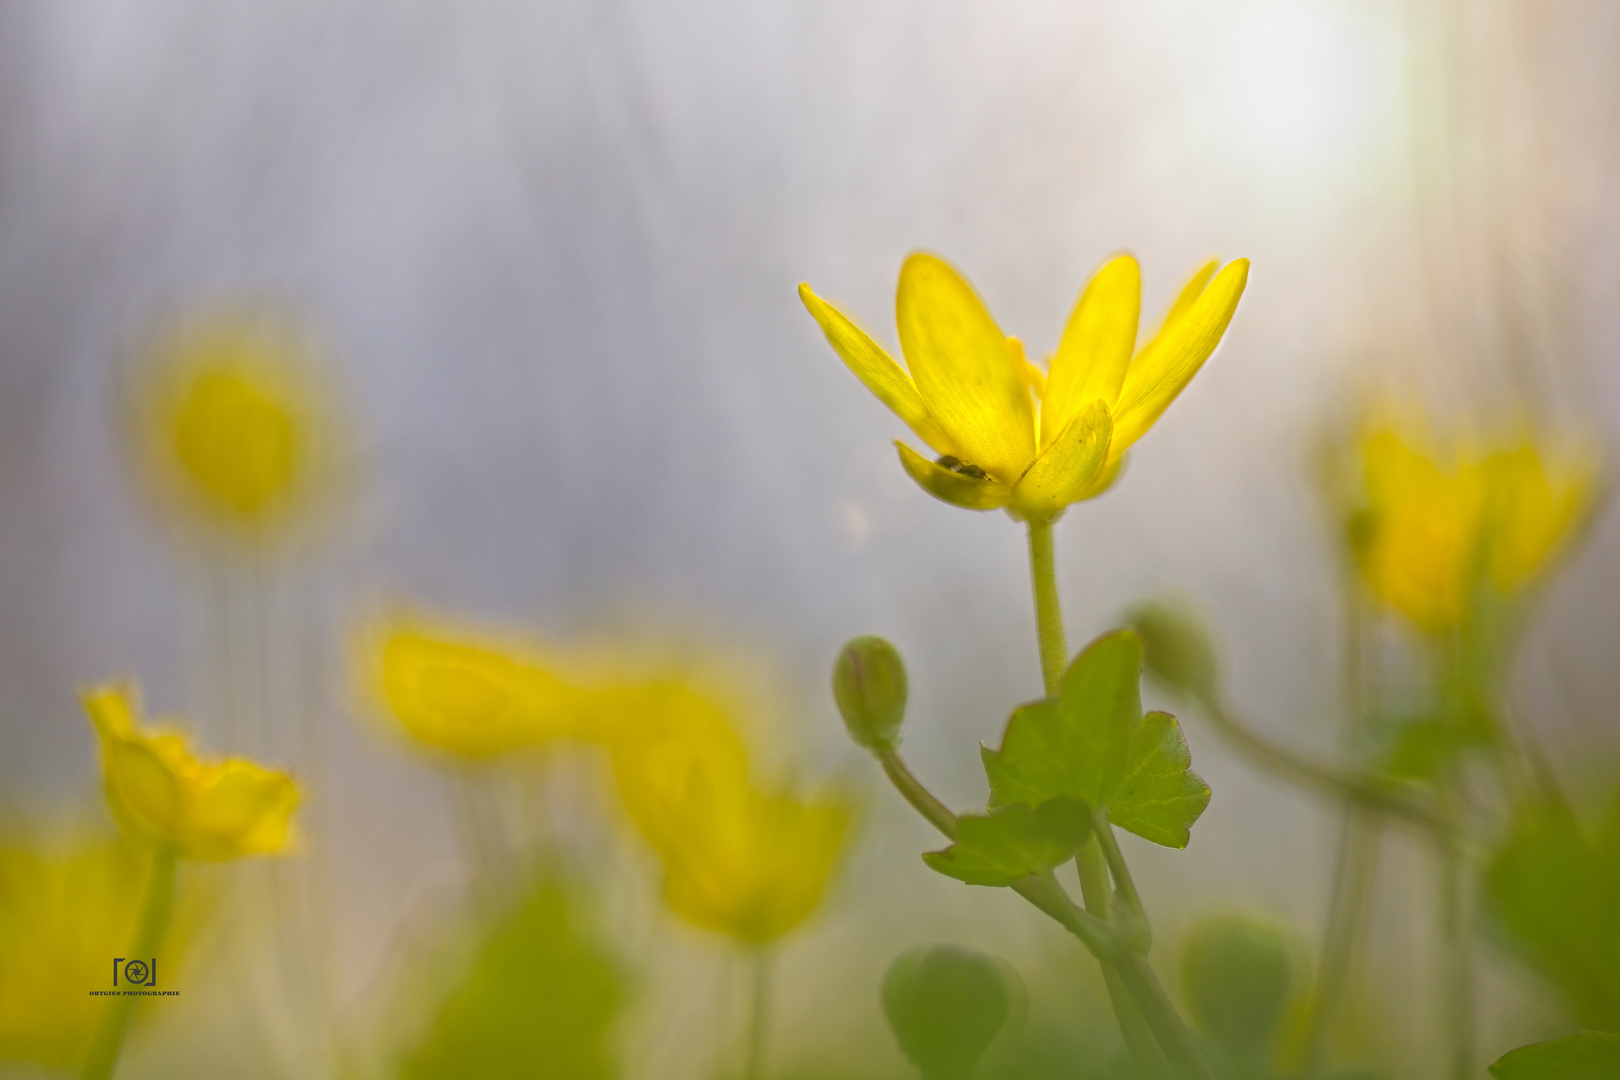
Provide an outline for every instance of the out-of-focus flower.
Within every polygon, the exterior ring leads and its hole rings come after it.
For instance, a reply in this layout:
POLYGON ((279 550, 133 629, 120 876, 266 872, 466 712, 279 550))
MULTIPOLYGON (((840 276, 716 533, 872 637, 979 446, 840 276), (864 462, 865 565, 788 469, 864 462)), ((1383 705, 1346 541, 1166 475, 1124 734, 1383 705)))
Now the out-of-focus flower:
POLYGON ((852 372, 941 457, 932 462, 898 442, 902 464, 921 487, 942 500, 977 511, 1004 507, 1027 520, 1051 520, 1071 503, 1100 495, 1114 482, 1126 451, 1148 430, 1199 369, 1221 339, 1246 285, 1249 261, 1240 258, 1215 274, 1216 262, 1208 262, 1188 280, 1154 337, 1137 352, 1141 276, 1134 258, 1120 255, 1099 269, 1081 293, 1046 373, 1026 361, 1020 340, 1005 336, 969 283, 942 259, 918 252, 902 266, 896 304, 900 344, 910 374, 844 314, 801 284, 800 297, 852 372))
POLYGON ((134 377, 132 401, 138 448, 143 469, 163 500, 195 518, 238 531, 259 532, 290 517, 313 501, 330 476, 333 430, 308 362, 309 350, 287 326, 256 314, 220 313, 183 323, 157 342, 134 377))
POLYGON ((582 733, 590 702, 586 695, 553 675, 535 650, 495 641, 494 637, 439 628, 423 629, 407 622, 381 625, 372 635, 377 683, 389 711, 406 735, 422 746, 474 761, 582 733))
POLYGON ((618 692, 610 751, 619 794, 632 821, 664 864, 663 900, 682 919, 750 945, 766 945, 800 925, 816 911, 840 856, 853 811, 847 799, 835 793, 804 795, 756 783, 751 776, 746 746, 721 705, 685 685, 673 682, 618 692))
POLYGON ((1361 500, 1351 519, 1351 545, 1364 583, 1377 599, 1428 633, 1448 633, 1465 619, 1481 586, 1503 597, 1514 596, 1536 581, 1559 555, 1593 503, 1598 472, 1589 457, 1571 453, 1555 454, 1524 435, 1442 452, 1420 424, 1401 427, 1383 420, 1367 426, 1357 442, 1361 500))
POLYGON ((0 1060, 24 1061, 64 1071, 77 1065, 105 1004, 87 991, 108 985, 111 959, 125 953, 136 914, 130 898, 138 896, 149 859, 125 840, 86 833, 50 838, 27 829, 0 834, 0 1060))
POLYGON ((106 685, 88 689, 81 698, 100 739, 106 792, 115 815, 129 831, 185 856, 217 861, 284 851, 295 838, 291 818, 301 795, 291 776, 237 757, 215 762, 198 759, 188 746, 186 736, 174 727, 139 727, 135 690, 126 686, 106 685))

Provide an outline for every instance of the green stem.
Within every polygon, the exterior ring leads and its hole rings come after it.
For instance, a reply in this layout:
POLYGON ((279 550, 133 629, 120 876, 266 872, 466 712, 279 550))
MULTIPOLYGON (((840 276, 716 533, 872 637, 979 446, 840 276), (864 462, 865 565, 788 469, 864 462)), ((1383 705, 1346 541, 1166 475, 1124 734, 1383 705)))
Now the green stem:
MULTIPOLYGON (((1113 998, 1110 968, 1134 1002, 1134 1010, 1122 996, 1114 999, 1116 1018, 1129 1045, 1141 1036, 1135 1010, 1169 1058, 1191 1077, 1213 1080, 1213 1075, 1198 1046, 1143 957, 1132 953, 1106 916, 1107 883, 1093 880, 1093 895, 1101 885, 1102 921, 1109 930, 1107 951, 1090 948, 1101 964, 1113 998)), ((1036 612, 1038 640, 1044 686, 1047 696, 1056 696, 1068 658, 1055 571, 1052 522, 1031 520, 1028 525, 1032 589, 1036 612)), ((1088 873, 1095 879, 1097 867, 1087 863, 1093 859, 1108 860, 1100 833, 1098 845, 1085 844, 1077 855, 1077 866, 1081 868, 1083 891, 1088 873)), ((1114 875, 1123 892, 1130 877, 1115 846, 1119 869, 1114 875)), ((1135 900, 1135 889, 1131 884, 1127 902, 1135 900)), ((1096 919, 1097 913, 1089 902, 1087 914, 1096 919)), ((1145 929, 1146 920, 1135 915, 1145 929)))
POLYGON ((1092 834, 1096 839, 1103 858, 1127 910, 1126 915, 1133 923, 1127 936, 1135 950, 1146 956, 1151 944, 1151 932, 1142 903, 1104 808, 1097 808, 1092 811, 1092 834))
POLYGON ((1337 861, 1333 896, 1319 964, 1320 982, 1307 1033, 1303 1074, 1304 1080, 1317 1080, 1323 1073, 1332 1036, 1341 1013, 1356 944, 1364 927, 1376 868, 1380 837, 1378 819, 1364 810, 1351 809, 1345 817, 1337 861))
POLYGON ((746 1042, 743 1077, 747 1080, 762 1080, 763 1074, 771 994, 772 973, 771 954, 765 947, 754 949, 752 957, 750 1015, 746 1042))
MULTIPOLYGON (((1075 905, 1049 871, 1020 880, 1012 889, 1076 936, 1101 964, 1121 964, 1121 979, 1155 1037, 1194 1080, 1214 1080, 1214 1076, 1152 970, 1129 948, 1112 925, 1075 905)), ((946 837, 954 840, 957 835, 957 817, 917 780, 893 750, 878 750, 879 761, 899 792, 946 837)))
MULTIPOLYGON (((1107 992, 1128 1051, 1139 1072, 1146 1077, 1163 1076, 1165 1062, 1152 1033, 1134 1002, 1116 965, 1110 961, 1101 964, 1107 992)), ((1106 861, 1097 844, 1089 838, 1074 857, 1086 910, 1106 922, 1110 921, 1111 892, 1106 861)))
POLYGON ((1056 582, 1052 522, 1031 520, 1028 524, 1028 537, 1041 666, 1046 695, 1053 696, 1057 694, 1063 671, 1067 663, 1067 650, 1056 582))
POLYGON ((958 836, 957 816, 917 780, 895 750, 886 748, 877 751, 878 758, 886 774, 897 789, 923 817, 948 839, 954 842, 958 836))
MULTIPOLYGON (((171 915, 177 862, 176 852, 170 847, 155 848, 146 882, 135 934, 129 950, 130 959, 149 960, 156 957, 171 915)), ((81 1080, 108 1080, 115 1070, 138 994, 115 997, 103 1011, 80 1073, 81 1080)))
POLYGON ((1443 1011, 1450 1053, 1449 1076, 1454 1080, 1473 1080, 1474 1010, 1474 983, 1471 930, 1464 877, 1466 872, 1460 853, 1447 849, 1440 852, 1440 902, 1442 911, 1444 956, 1443 1011))
POLYGON ((1338 767, 1317 762, 1275 744, 1240 721, 1214 695, 1204 695, 1198 701, 1210 725, 1256 762, 1301 784, 1329 795, 1390 814, 1430 831, 1444 843, 1455 843, 1452 826, 1429 802, 1415 795, 1407 786, 1360 769, 1338 767))

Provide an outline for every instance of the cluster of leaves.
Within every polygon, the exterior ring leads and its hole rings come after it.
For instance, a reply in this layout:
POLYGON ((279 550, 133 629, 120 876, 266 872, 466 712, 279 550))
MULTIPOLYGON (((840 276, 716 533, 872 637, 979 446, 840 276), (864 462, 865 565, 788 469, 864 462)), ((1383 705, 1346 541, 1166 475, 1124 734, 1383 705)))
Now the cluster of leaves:
POLYGON ((1175 717, 1159 711, 1144 715, 1139 692, 1143 645, 1133 630, 1116 630, 1097 639, 1072 661, 1055 696, 1017 708, 1009 719, 999 750, 981 749, 991 792, 989 813, 960 817, 958 842, 924 858, 934 870, 970 884, 1002 886, 1050 870, 1073 856, 1089 837, 1094 813, 1153 843, 1175 848, 1187 846, 1191 827, 1209 803, 1210 789, 1190 768, 1190 752, 1175 717))

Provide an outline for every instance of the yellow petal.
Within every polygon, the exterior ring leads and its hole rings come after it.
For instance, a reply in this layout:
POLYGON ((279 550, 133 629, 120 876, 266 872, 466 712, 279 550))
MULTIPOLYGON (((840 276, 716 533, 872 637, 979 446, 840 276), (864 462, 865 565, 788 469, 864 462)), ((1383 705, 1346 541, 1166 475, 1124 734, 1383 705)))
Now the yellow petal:
POLYGON ((177 843, 183 836, 188 798, 182 784, 151 749, 134 739, 110 739, 104 746, 104 771, 109 800, 118 814, 143 833, 169 843, 177 843))
POLYGON ((941 454, 955 453, 948 437, 930 415, 911 377, 869 336, 835 307, 815 294, 807 284, 800 283, 799 292, 801 300, 821 327, 828 341, 850 369, 874 395, 897 415, 923 440, 941 454))
POLYGON ((1013 489, 1013 504, 1018 513, 1029 520, 1049 520, 1060 514, 1066 506, 1080 498, 1092 488, 1107 462, 1112 427, 1107 407, 1100 401, 1094 400, 1085 407, 1041 454, 1013 489))
POLYGON ((750 791, 741 812, 714 819, 712 828, 689 832, 685 845, 665 856, 664 900, 671 910, 693 924, 725 934, 749 946, 770 943, 804 922, 816 910, 838 860, 852 813, 847 801, 832 795, 803 799, 787 793, 750 791))
POLYGON ((189 852, 203 858, 225 859, 280 850, 288 839, 290 817, 298 801, 298 788, 290 776, 240 759, 231 759, 209 768, 194 797, 185 835, 189 852))
POLYGON ((981 511, 1002 508, 1012 499, 1012 488, 1006 484, 953 471, 923 457, 903 444, 896 442, 902 466, 917 484, 934 497, 961 508, 981 511))
POLYGON ((81 696, 83 706, 99 736, 103 738, 127 736, 133 729, 135 707, 131 701, 132 693, 125 685, 107 684, 86 689, 81 696))
POLYGON ((1114 413, 1114 443, 1122 451, 1141 437, 1187 384, 1219 343, 1246 285, 1249 262, 1241 258, 1226 266, 1182 314, 1176 315, 1129 366, 1114 413))
POLYGON ((1089 281, 1078 298, 1052 362, 1041 410, 1041 446, 1049 446, 1089 402, 1100 401, 1112 405, 1117 397, 1135 346, 1140 308, 1140 273, 1135 259, 1123 254, 1104 265, 1089 281))
POLYGON ((746 747, 723 705, 679 682, 671 681, 618 691, 609 754, 622 803, 632 821, 654 850, 666 851, 691 829, 690 819, 708 804, 732 805, 748 787, 749 765, 746 747))
POLYGON ((1219 259, 1211 258, 1191 274, 1154 332, 1155 337, 1162 333, 1185 315, 1207 286, 1219 266, 1219 259))
POLYGON ((1035 450, 1033 404, 1023 371, 1012 362, 1005 337, 973 289, 951 266, 936 257, 920 253, 909 256, 902 268, 897 297, 897 320, 902 351, 929 413, 947 433, 956 455, 1005 483, 1014 482, 1033 459, 1035 450))
POLYGON ((1046 376, 1041 369, 1028 361, 1022 341, 1018 337, 1010 336, 1007 340, 1007 346, 1014 365, 1019 371, 1037 400, 1044 395, 1046 376))
POLYGON ((386 702, 406 733, 425 746, 470 758, 484 758, 573 733, 581 706, 573 689, 545 671, 492 648, 445 639, 406 628, 389 633, 381 649, 381 683, 386 702))

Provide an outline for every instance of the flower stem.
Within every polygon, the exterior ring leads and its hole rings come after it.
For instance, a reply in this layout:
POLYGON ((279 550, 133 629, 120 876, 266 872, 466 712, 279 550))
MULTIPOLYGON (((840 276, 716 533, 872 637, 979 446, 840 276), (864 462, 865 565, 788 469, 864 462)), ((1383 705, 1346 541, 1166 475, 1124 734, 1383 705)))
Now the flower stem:
POLYGON ((1326 1067, 1329 1048, 1343 1005, 1356 945, 1363 931, 1377 865, 1380 830, 1379 818, 1363 809, 1350 808, 1343 819, 1334 888, 1319 964, 1320 986, 1309 1022, 1303 1072, 1304 1080, 1318 1080, 1326 1067))
POLYGON ((1382 811, 1428 830, 1446 843, 1455 843, 1450 824, 1431 803, 1415 794, 1409 786, 1364 770, 1320 763, 1270 741, 1233 715, 1218 697, 1204 694, 1198 701, 1207 721, 1223 736, 1255 762, 1305 786, 1368 808, 1382 811))
POLYGON ((1450 1054, 1448 1076, 1453 1080, 1469 1080, 1473 1075, 1474 1012, 1474 981, 1471 930, 1465 881, 1466 870, 1459 852, 1443 848, 1440 853, 1440 900, 1443 928, 1443 1009, 1450 1054))
MULTIPOLYGON (((1151 1030, 1134 1003, 1118 969, 1112 962, 1101 963, 1105 985, 1128 1051, 1139 1072, 1146 1077, 1162 1076, 1165 1072, 1165 1063, 1151 1030)), ((1109 921, 1111 902, 1108 868, 1100 847, 1089 837, 1075 858, 1083 899, 1087 910, 1105 921, 1109 921)))
POLYGON ((1067 662, 1067 651, 1056 579, 1053 546, 1053 528, 1051 522, 1030 520, 1028 530, 1032 584, 1036 613, 1038 638, 1042 673, 1046 694, 1051 697, 1057 693, 1062 674, 1067 662))
MULTIPOLYGON (((1102 966, 1118 1024, 1140 1069, 1152 1076, 1158 1056, 1146 1053, 1141 1027, 1145 1024, 1167 1057, 1189 1076, 1213 1079, 1213 1074, 1192 1036, 1146 961, 1131 951, 1107 917, 1110 899, 1107 881, 1110 861, 1116 861, 1115 882, 1136 910, 1130 914, 1140 924, 1145 938, 1146 923, 1122 856, 1115 845, 1110 857, 1102 836, 1093 829, 1099 843, 1088 843, 1076 854, 1089 914, 1109 927, 1112 948, 1105 952, 1091 948, 1102 966), (1127 993, 1115 993, 1119 985, 1127 993)), ((1068 657, 1056 578, 1052 522, 1031 520, 1028 525, 1032 588, 1035 604, 1039 650, 1045 691, 1049 697, 1057 694, 1068 657)))
POLYGON ((772 955, 767 948, 761 947, 753 950, 751 957, 751 982, 749 1024, 746 1038, 743 1080, 763 1080, 764 1064, 772 986, 772 955))
MULTIPOLYGON (((149 960, 156 957, 171 915, 177 860, 176 852, 170 847, 158 847, 154 851, 145 886, 135 935, 129 950, 130 959, 149 960)), ((139 995, 115 997, 103 1011, 80 1073, 80 1080, 108 1080, 113 1074, 118 1062, 128 1024, 139 995)))

